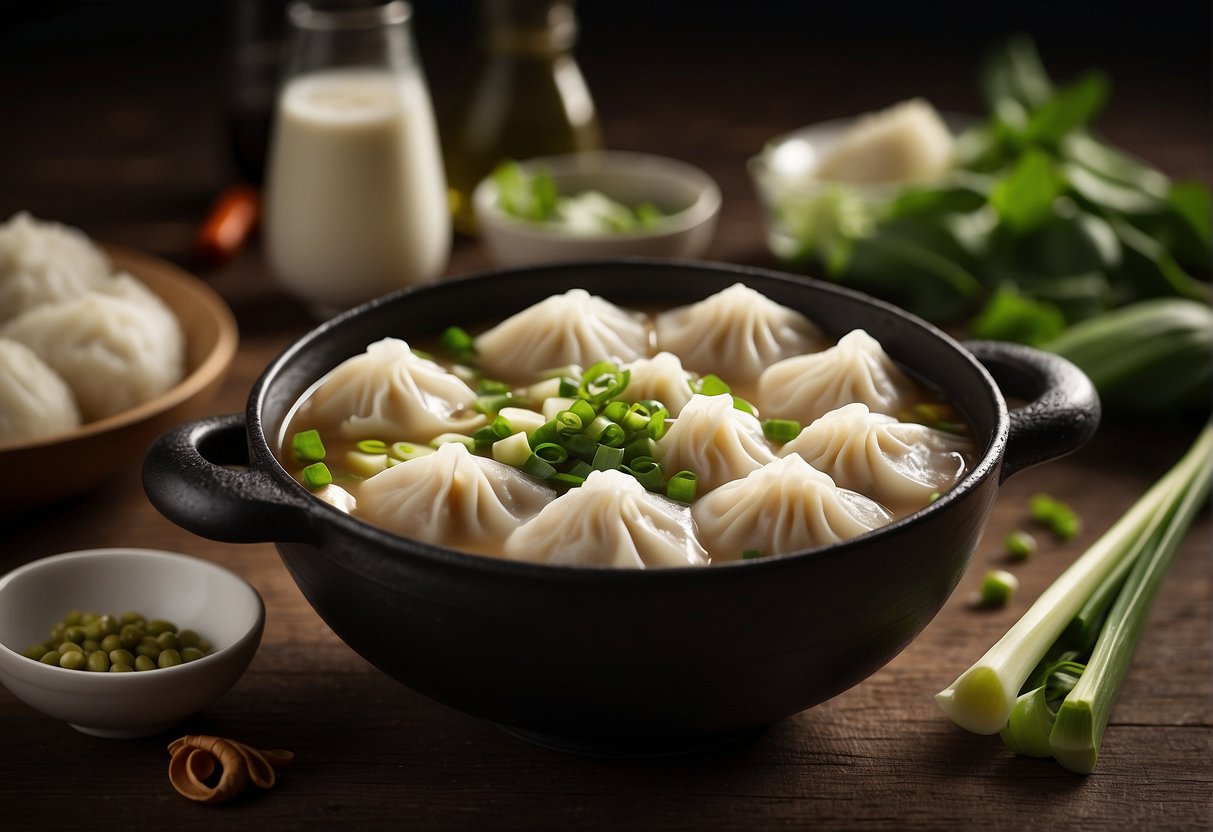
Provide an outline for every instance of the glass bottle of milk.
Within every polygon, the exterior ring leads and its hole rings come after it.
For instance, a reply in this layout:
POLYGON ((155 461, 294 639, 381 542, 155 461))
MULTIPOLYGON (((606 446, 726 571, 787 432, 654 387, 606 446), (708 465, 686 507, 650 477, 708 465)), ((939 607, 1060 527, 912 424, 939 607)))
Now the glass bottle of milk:
POLYGON ((382 5, 319 9, 300 2, 288 8, 288 48, 283 85, 278 96, 266 186, 265 243, 271 269, 281 284, 323 317, 396 289, 438 278, 446 267, 452 241, 442 160, 432 106, 410 31, 411 8, 401 0, 382 5))

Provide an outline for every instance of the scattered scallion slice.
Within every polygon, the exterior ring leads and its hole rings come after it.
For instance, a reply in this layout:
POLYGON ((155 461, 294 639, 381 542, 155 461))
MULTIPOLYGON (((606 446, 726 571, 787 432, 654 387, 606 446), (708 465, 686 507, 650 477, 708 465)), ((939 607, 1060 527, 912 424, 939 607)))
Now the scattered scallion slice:
POLYGON ((1015 530, 1008 534, 1004 541, 1004 547, 1011 559, 1017 561, 1028 560, 1037 549, 1037 541, 1031 534, 1023 530, 1015 530))
POLYGON ((741 560, 751 560, 761 558, 762 554, 760 550, 756 549, 745 549, 741 554, 741 560))
POLYGON ((359 452, 372 455, 385 454, 389 451, 386 443, 380 440, 374 439, 367 439, 356 442, 356 447, 359 452))
POLYGON ((441 333, 439 341, 444 350, 456 358, 461 360, 475 354, 474 340, 471 335, 458 326, 449 326, 441 333))
POLYGON ((706 374, 691 385, 694 392, 710 396, 731 393, 731 387, 719 377, 714 374, 706 374))
POLYGON ((569 457, 568 451, 560 445, 555 443, 543 443, 533 448, 533 453, 542 460, 554 466, 562 465, 569 457))
POLYGON ((394 458, 403 461, 407 461, 433 453, 435 450, 427 446, 403 442, 394 442, 388 450, 389 455, 394 458))
POLYGON ((666 487, 666 496, 673 500, 685 503, 692 503, 695 499, 697 487, 697 476, 694 472, 687 470, 682 470, 670 477, 666 487))
POLYGON ((443 433, 433 438, 429 443, 431 447, 437 448, 444 444, 451 443, 457 443, 462 444, 471 451, 475 449, 475 441, 473 437, 455 433, 443 433))
POLYGON ((1077 514, 1066 504, 1042 493, 1034 496, 1031 501, 1031 512, 1033 519, 1045 526, 1056 536, 1063 541, 1073 539, 1081 529, 1081 521, 1077 514))
POLYGON ((657 493, 665 493, 665 482, 661 465, 657 460, 647 457, 637 457, 627 466, 627 470, 648 490, 657 493))
POLYGON ((1000 608, 1006 605, 1018 588, 1019 582, 1015 575, 1004 570, 991 570, 984 576, 979 589, 979 602, 982 606, 990 608, 1000 608))
POLYGON ((740 411, 747 413, 752 416, 758 417, 758 412, 754 405, 739 396, 734 395, 732 396, 734 408, 740 411))
POLYGON ((322 462, 316 462, 303 468, 301 474, 306 485, 312 489, 318 489, 333 482, 333 478, 331 473, 327 466, 322 462))
POLYGON ((476 412, 489 416, 496 416, 499 411, 503 408, 512 405, 514 401, 513 393, 507 392, 505 393, 497 393, 477 396, 472 406, 476 412))
POLYGON ((622 448, 612 447, 604 444, 598 446, 590 466, 596 470, 616 470, 622 467, 624 459, 624 451, 622 448))
POLYGON ((327 454, 318 430, 310 429, 295 434, 292 440, 293 449, 298 460, 302 462, 316 462, 324 459, 327 454))
POLYGON ((532 453, 522 466, 522 470, 528 474, 542 480, 547 480, 558 474, 554 466, 532 453))
POLYGON ((774 442, 785 443, 797 437, 802 429, 799 421, 788 419, 767 419, 762 422, 763 432, 767 439, 774 442))
POLYGON ((533 454, 525 433, 519 432, 496 441, 491 447, 492 457, 499 462, 517 468, 523 468, 533 454))

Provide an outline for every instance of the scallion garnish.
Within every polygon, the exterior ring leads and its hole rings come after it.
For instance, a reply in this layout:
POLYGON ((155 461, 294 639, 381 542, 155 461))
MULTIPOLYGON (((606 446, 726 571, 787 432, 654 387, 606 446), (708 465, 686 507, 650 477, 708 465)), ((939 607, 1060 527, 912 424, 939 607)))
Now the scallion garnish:
POLYGON ((473 437, 455 433, 443 433, 433 438, 429 444, 432 448, 437 448, 444 444, 453 443, 457 443, 462 444, 470 450, 475 450, 475 441, 473 437))
POLYGON ((697 487, 697 474, 688 470, 682 470, 670 477, 666 487, 666 496, 674 500, 685 503, 692 503, 695 499, 697 487))
POLYGON ((629 404, 622 401, 613 401, 606 404, 599 415, 615 423, 622 423, 628 412, 629 408, 629 404))
POLYGON ((522 466, 522 470, 528 474, 542 480, 547 480, 556 475, 557 472, 554 466, 532 453, 522 466))
POLYGON ((629 463, 637 457, 655 457, 657 453, 657 447, 654 441, 646 435, 642 435, 624 446, 624 461, 629 463))
POLYGON ((584 372, 577 390, 577 396, 593 405, 600 405, 619 396, 627 387, 630 381, 630 370, 621 369, 611 361, 602 361, 588 367, 584 372))
POLYGON ((1045 735, 1049 753, 1068 770, 1087 774, 1094 768, 1110 712, 1156 592, 1184 536, 1208 497, 1213 470, 1213 426, 1206 426, 1189 451, 1095 542, 1040 596, 1022 618, 977 662, 935 698, 944 712, 960 726, 983 735, 1007 730, 1004 736, 1013 749, 1043 754, 1045 735), (1105 619, 1084 670, 1053 714, 1047 686, 1028 682, 1044 657, 1064 650, 1067 626, 1093 597, 1105 591, 1125 560, 1132 564, 1105 619), (1014 727, 1007 727, 1019 707, 1014 727))
POLYGON ((579 419, 582 425, 588 425, 598 416, 598 412, 591 403, 582 399, 577 399, 572 406, 568 410, 579 419))
POLYGON ((650 419, 648 423, 647 430, 648 437, 654 440, 658 440, 663 437, 667 429, 667 420, 669 417, 669 411, 663 407, 659 407, 651 412, 650 419))
POLYGON ((583 460, 578 459, 569 467, 565 473, 575 476, 583 480, 594 470, 590 464, 583 460))
POLYGON ((756 408, 748 401, 738 396, 734 395, 732 396, 734 408, 757 418, 758 413, 756 408))
POLYGON ((301 473, 305 484, 311 489, 317 489, 333 483, 333 478, 331 472, 323 462, 316 462, 303 468, 301 473))
POLYGON ((616 420, 627 432, 635 432, 646 429, 651 419, 652 414, 649 408, 645 405, 641 403, 634 403, 627 410, 621 419, 616 420))
POLYGON ((297 460, 301 462, 316 462, 324 459, 327 454, 318 430, 310 429, 295 434, 292 440, 293 447, 297 460))
POLYGON ((542 443, 533 449, 534 455, 554 466, 562 465, 569 457, 568 451, 560 445, 555 443, 542 443))
POLYGON ((412 443, 400 442, 394 442, 388 450, 389 455, 394 458, 403 461, 407 461, 433 453, 433 449, 412 443))
POLYGON ((741 554, 741 560, 748 560, 757 559, 762 557, 761 551, 757 549, 745 549, 741 554))
POLYGON ((785 443, 797 437, 802 429, 799 421, 788 419, 767 419, 762 422, 762 430, 767 439, 774 442, 785 443))
POLYGON ((596 450, 593 459, 591 463, 591 467, 596 470, 616 470, 621 468, 624 460, 624 449, 601 444, 596 450))
POLYGON ((494 430, 491 425, 486 425, 474 431, 472 435, 473 442, 476 449, 482 449, 490 447, 501 438, 494 430))
POLYGON ((1069 540, 1076 536, 1081 528, 1081 521, 1075 512, 1066 504, 1053 498, 1047 494, 1040 493, 1034 496, 1031 501, 1031 514, 1034 520, 1042 524, 1061 540, 1069 540))
POLYGON ((473 403, 473 409, 482 414, 489 416, 496 416, 499 411, 503 408, 511 405, 514 401, 514 397, 512 393, 497 393, 478 396, 473 403))
POLYGON ((1011 559, 1015 561, 1025 561, 1037 550, 1037 541, 1031 534, 1023 530, 1015 530, 1008 534, 1004 541, 1004 547, 1011 559))
POLYGON ((388 447, 386 443, 380 440, 374 439, 362 440, 356 443, 357 450, 365 454, 375 455, 388 453, 388 447))
POLYGON ((516 468, 524 468, 526 464, 533 454, 525 434, 520 432, 497 440, 491 447, 492 457, 497 461, 516 468))
POLYGON ((665 493, 665 482, 661 465, 658 461, 650 457, 637 457, 625 468, 648 490, 657 493, 665 493))
POLYGON ((441 333, 439 341, 444 350, 457 359, 463 360, 475 354, 474 339, 464 330, 457 326, 450 326, 441 333))
POLYGON ((981 606, 989 608, 1000 608, 1005 606, 1018 588, 1019 582, 1015 575, 1004 570, 989 570, 983 578, 979 590, 979 602, 981 606))
POLYGON ((694 392, 710 396, 731 393, 731 387, 715 374, 707 374, 691 384, 694 392))
POLYGON ((555 487, 567 489, 581 486, 585 481, 584 477, 580 477, 568 472, 557 472, 548 478, 547 482, 555 487))
POLYGON ((508 393, 512 390, 509 384, 497 380, 484 378, 480 380, 475 388, 478 395, 488 395, 508 393))
POLYGON ((501 415, 497 415, 490 424, 489 427, 494 434, 500 439, 510 436, 517 432, 513 427, 510 421, 501 415))

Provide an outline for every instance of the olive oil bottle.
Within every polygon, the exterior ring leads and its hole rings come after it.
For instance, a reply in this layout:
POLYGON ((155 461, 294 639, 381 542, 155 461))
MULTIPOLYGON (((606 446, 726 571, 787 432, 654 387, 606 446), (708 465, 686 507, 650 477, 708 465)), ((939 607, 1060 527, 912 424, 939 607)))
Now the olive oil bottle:
POLYGON ((457 231, 474 234, 475 226, 471 195, 477 184, 504 159, 522 160, 538 156, 599 149, 603 142, 592 97, 572 53, 577 36, 577 21, 572 3, 567 0, 482 0, 479 63, 470 88, 441 128, 449 201, 457 231))

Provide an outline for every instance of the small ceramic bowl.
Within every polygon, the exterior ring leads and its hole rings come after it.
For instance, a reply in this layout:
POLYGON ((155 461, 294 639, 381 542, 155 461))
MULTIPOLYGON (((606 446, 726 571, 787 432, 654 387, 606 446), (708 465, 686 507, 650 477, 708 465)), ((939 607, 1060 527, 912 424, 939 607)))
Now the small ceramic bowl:
POLYGON ((264 623, 264 603, 251 584, 227 569, 194 557, 156 550, 117 548, 82 551, 52 556, 26 564, 0 578, 0 681, 14 696, 44 714, 67 722, 79 731, 99 737, 122 738, 155 735, 205 707, 227 692, 244 673, 259 645, 264 623), (73 608, 117 615, 130 609, 172 621, 181 629, 193 629, 212 643, 212 651, 198 660, 172 667, 140 672, 117 673, 71 670, 38 662, 22 655, 27 648, 46 639, 50 627, 73 608))
POLYGON ((649 201, 666 215, 646 231, 618 233, 577 234, 512 217, 500 209, 498 187, 491 176, 477 185, 473 198, 479 232, 495 262, 508 267, 548 262, 624 256, 695 258, 703 255, 712 239, 722 200, 720 189, 708 174, 683 162, 661 156, 619 151, 600 151, 532 159, 520 165, 528 175, 540 169, 549 172, 558 195, 574 195, 588 190, 597 191, 629 207, 649 201))
POLYGON ((165 260, 129 249, 105 245, 105 250, 115 270, 128 272, 159 296, 175 312, 186 337, 186 378, 162 395, 129 410, 85 424, 72 431, 16 444, 0 445, 0 470, 25 472, 20 476, 0 477, 0 513, 21 510, 82 493, 126 467, 136 465, 153 439, 167 428, 199 414, 227 374, 235 354, 238 338, 235 317, 219 295, 201 280, 165 260))
MULTIPOLYGON (((904 189, 911 182, 878 182, 858 183, 819 179, 814 176, 814 170, 862 116, 841 118, 812 124, 776 137, 748 162, 749 173, 763 208, 769 248, 776 256, 787 262, 804 262, 812 257, 818 241, 834 233, 858 233, 878 217, 882 209, 904 189)), ((949 130, 957 138, 976 121, 973 117, 946 112, 942 117, 949 130)))

